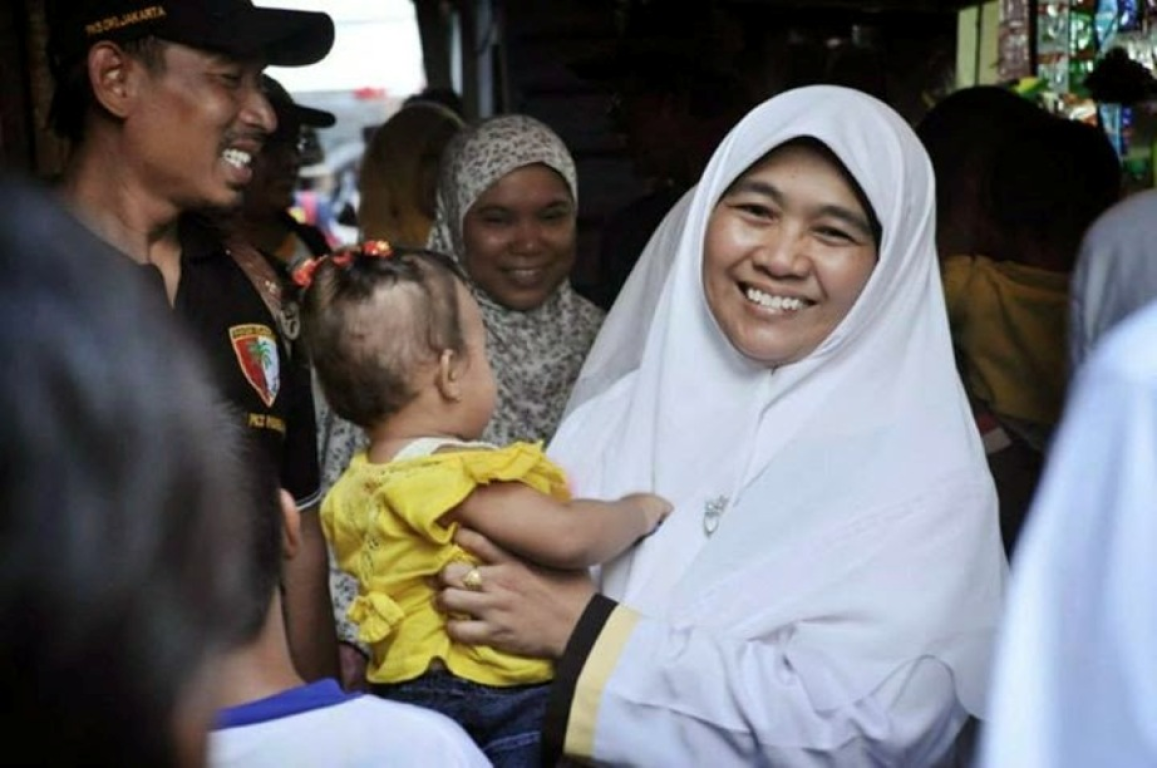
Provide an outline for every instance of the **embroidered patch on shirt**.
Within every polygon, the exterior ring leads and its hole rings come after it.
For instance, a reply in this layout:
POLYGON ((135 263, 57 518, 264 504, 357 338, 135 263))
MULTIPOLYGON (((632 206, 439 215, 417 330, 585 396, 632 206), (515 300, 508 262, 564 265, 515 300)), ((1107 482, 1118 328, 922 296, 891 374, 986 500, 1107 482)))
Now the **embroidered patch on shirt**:
POLYGON ((269 327, 259 324, 247 324, 230 327, 229 333, 233 348, 245 377, 258 394, 267 407, 271 407, 277 396, 280 387, 279 370, 279 358, 276 338, 269 327))

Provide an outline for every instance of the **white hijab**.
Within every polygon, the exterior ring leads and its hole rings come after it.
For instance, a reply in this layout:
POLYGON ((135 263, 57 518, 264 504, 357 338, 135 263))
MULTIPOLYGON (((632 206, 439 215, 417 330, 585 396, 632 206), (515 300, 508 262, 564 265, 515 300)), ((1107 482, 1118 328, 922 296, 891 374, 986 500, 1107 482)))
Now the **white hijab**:
POLYGON ((833 683, 809 690, 819 704, 836 706, 868 693, 906 661, 933 654, 954 668, 962 701, 975 713, 982 707, 991 637, 1001 606, 1005 564, 999 536, 995 494, 978 435, 955 367, 934 245, 934 190, 931 166, 919 140, 896 112, 862 92, 834 86, 814 86, 783 93, 751 111, 720 144, 698 185, 676 205, 652 238, 596 340, 549 453, 570 472, 576 494, 608 498, 644 489, 669 497, 677 509, 653 537, 602 570, 603 591, 647 613, 678 622, 737 628, 750 639, 794 632, 795 666, 833 683), (741 356, 721 332, 706 304, 701 276, 704 235, 712 209, 727 187, 753 163, 786 140, 811 135, 831 148, 861 186, 883 227, 878 263, 858 301, 832 334, 805 360, 771 371, 741 356), (721 498, 728 500, 716 534, 704 533, 704 511, 721 498))

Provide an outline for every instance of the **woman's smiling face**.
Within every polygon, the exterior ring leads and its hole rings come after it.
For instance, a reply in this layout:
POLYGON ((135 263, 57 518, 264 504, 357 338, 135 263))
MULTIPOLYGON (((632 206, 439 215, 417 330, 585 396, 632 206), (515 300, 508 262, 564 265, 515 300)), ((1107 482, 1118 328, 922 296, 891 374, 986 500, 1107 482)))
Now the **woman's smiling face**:
POLYGON ((745 357, 771 368, 800 361, 816 349, 850 311, 868 280, 877 262, 877 243, 870 216, 845 170, 825 152, 805 141, 781 145, 752 166, 731 185, 714 208, 707 227, 703 265, 703 284, 709 308, 729 341, 745 357))
POLYGON ((533 310, 545 302, 569 275, 576 257, 576 208, 567 183, 561 175, 548 166, 536 163, 513 170, 491 185, 469 209, 463 220, 464 266, 474 283, 501 305, 519 311, 533 310))

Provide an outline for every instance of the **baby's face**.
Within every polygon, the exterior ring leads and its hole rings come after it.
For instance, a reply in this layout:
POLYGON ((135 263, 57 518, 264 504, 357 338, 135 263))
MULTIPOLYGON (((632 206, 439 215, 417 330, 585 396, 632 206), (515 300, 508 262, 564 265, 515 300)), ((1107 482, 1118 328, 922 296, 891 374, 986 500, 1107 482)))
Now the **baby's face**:
POLYGON ((462 382, 464 423, 460 426, 463 436, 476 439, 483 433, 492 416, 496 405, 497 387, 494 375, 487 356, 486 343, 486 332, 481 311, 476 301, 462 283, 458 282, 456 287, 459 306, 459 313, 466 347, 462 382))

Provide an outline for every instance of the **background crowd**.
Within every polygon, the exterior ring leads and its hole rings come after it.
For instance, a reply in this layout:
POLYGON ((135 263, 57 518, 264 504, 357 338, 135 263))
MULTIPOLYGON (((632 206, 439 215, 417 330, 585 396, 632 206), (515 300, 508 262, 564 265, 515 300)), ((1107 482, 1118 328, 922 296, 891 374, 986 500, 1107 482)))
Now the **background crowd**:
POLYGON ((831 72, 830 81, 758 95, 735 73, 703 67, 675 86, 667 76, 686 52, 624 46, 588 75, 613 90, 616 121, 653 188, 606 223, 595 290, 574 289, 581 186, 572 150, 547 121, 517 112, 467 120, 452 94, 416 94, 368 136, 348 244, 296 211, 309 133, 333 125, 334 114, 298 102, 264 67, 313 65, 332 50, 335 28, 326 12, 255 7, 244 0, 169 0, 144 10, 103 0, 49 5, 53 129, 70 143, 65 171, 50 182, 6 176, 0 227, 0 345, 9 363, 0 388, 11 421, 0 437, 4 541, 0 570, 0 655, 8 671, 14 754, 25 764, 271 765, 808 765, 965 766, 1145 765, 1153 761, 1152 550, 1157 444, 1152 192, 1126 195, 1116 150, 1098 126, 1055 115, 1000 85, 959 89, 911 124, 859 68, 831 72))

